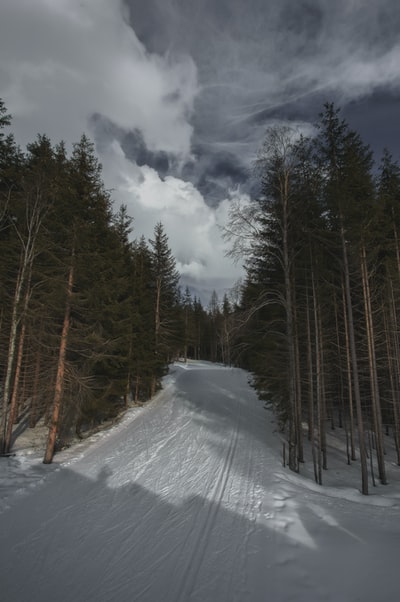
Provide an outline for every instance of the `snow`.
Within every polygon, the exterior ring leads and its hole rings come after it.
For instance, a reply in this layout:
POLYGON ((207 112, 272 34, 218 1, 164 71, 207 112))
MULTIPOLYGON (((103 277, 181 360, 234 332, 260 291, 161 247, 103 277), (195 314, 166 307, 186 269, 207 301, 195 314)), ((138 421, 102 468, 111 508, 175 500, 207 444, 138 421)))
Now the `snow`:
POLYGON ((8 602, 30 602, 54 600, 61 602, 279 602, 288 601, 379 602, 398 600, 400 590, 397 579, 400 532, 400 468, 388 461, 389 486, 377 486, 367 498, 359 493, 359 463, 347 467, 345 454, 336 452, 342 444, 339 428, 328 437, 331 446, 329 471, 324 471, 324 488, 314 484, 312 466, 308 460, 298 476, 282 466, 282 443, 271 412, 265 410, 248 383, 249 375, 242 370, 199 362, 173 365, 162 389, 151 403, 128 411, 120 423, 57 455, 52 466, 43 465, 37 451, 19 448, 15 457, 0 459, 0 520, 1 546, 0 573, 2 598, 8 602))

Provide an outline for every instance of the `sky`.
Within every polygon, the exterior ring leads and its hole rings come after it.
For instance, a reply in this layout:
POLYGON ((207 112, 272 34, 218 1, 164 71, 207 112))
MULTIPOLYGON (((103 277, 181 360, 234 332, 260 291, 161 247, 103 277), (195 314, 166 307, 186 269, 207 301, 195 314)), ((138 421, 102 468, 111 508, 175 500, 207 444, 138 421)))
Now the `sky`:
POLYGON ((228 247, 221 234, 233 202, 249 203, 256 191, 251 169, 269 124, 287 123, 308 133, 326 101, 333 102, 343 110, 343 115, 373 149, 378 161, 384 147, 388 147, 395 159, 400 159, 400 4, 395 0, 200 0, 0 0, 0 96, 13 116, 12 132, 22 147, 44 132, 56 143, 63 139, 69 148, 85 131, 95 143, 106 187, 111 190, 116 209, 123 203, 134 220, 134 236, 151 238, 156 222, 163 223, 183 281, 206 305, 214 288, 221 298, 242 275, 242 267, 225 256, 228 247))

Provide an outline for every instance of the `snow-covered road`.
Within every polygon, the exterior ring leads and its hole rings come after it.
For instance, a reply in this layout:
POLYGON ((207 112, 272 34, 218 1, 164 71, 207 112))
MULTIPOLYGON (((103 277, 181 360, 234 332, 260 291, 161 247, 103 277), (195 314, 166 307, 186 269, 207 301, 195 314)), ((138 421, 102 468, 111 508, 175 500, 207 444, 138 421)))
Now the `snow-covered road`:
POLYGON ((359 493, 332 487, 324 490, 281 467, 279 440, 269 413, 265 411, 248 384, 245 371, 206 364, 174 365, 162 392, 146 408, 128 413, 122 422, 90 444, 59 454, 53 467, 37 466, 29 469, 41 477, 20 494, 10 496, 0 518, 1 547, 0 558, 0 599, 10 602, 276 602, 290 601, 381 602, 399 600, 400 594, 397 575, 400 544, 399 498, 380 495, 365 499, 359 493))

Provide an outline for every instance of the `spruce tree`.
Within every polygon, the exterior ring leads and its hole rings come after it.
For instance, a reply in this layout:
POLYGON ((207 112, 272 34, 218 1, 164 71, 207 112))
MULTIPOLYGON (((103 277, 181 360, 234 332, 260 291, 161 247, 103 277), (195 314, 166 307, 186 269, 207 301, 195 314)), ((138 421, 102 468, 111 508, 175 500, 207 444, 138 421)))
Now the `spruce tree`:
POLYGON ((175 336, 176 324, 176 308, 178 301, 178 292, 179 276, 173 256, 168 244, 168 238, 160 221, 154 228, 154 238, 150 240, 152 264, 152 279, 154 290, 154 341, 156 362, 152 390, 154 395, 158 380, 163 373, 166 365, 176 353, 177 343, 175 336))

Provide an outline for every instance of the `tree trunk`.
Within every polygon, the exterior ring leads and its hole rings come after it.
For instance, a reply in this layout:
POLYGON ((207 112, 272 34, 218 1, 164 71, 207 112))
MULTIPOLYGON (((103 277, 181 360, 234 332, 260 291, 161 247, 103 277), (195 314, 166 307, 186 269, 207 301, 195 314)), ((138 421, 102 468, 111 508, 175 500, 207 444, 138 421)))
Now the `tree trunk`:
POLYGON ((21 265, 16 284, 13 304, 9 342, 6 372, 3 388, 3 402, 1 426, 1 445, 0 452, 5 454, 6 450, 7 429, 9 418, 9 404, 11 392, 11 384, 14 371, 17 348, 18 330, 20 319, 20 305, 23 286, 25 280, 26 266, 23 261, 23 257, 21 254, 21 265))
POLYGON ((23 323, 19 341, 14 380, 10 404, 8 421, 5 439, 4 449, 4 453, 8 453, 11 449, 13 426, 16 422, 18 403, 19 382, 21 371, 22 361, 26 327, 23 323))
POLYGON ((306 296, 306 317, 307 339, 307 361, 308 383, 308 439, 314 446, 314 377, 313 368, 311 324, 310 316, 309 295, 308 287, 307 285, 306 296))
POLYGON ((368 495, 368 472, 363 419, 359 379, 357 350, 356 348, 352 302, 351 297, 350 278, 348 261, 347 248, 343 223, 343 216, 339 215, 341 223, 340 230, 343 264, 345 293, 347 310, 348 329, 350 352, 352 366, 353 388, 356 406, 358 428, 362 484, 361 485, 362 494, 368 495))
POLYGON ((348 386, 348 402, 350 425, 350 435, 351 457, 351 461, 356 461, 355 446, 355 439, 353 401, 352 373, 351 364, 351 355, 349 339, 348 322, 346 307, 345 290, 344 283, 342 280, 343 308, 343 313, 345 332, 346 358, 346 367, 348 386))
POLYGON ((288 354, 289 405, 289 435, 288 439, 289 449, 289 468, 298 473, 297 445, 298 445, 297 439, 296 420, 297 416, 296 401, 296 372, 293 311, 293 300, 292 285, 290 263, 289 240, 289 176, 286 171, 282 178, 281 186, 282 220, 282 232, 283 238, 282 253, 284 277, 285 297, 286 327, 286 331, 288 354))
POLYGON ((317 460, 317 476, 316 480, 319 485, 322 485, 322 443, 321 418, 322 392, 321 376, 322 368, 320 344, 319 321, 319 310, 314 275, 312 274, 313 305, 314 311, 315 355, 316 383, 316 401, 318 437, 317 460))
POLYGON ((398 337, 398 324, 392 280, 389 280, 390 298, 390 318, 391 330, 386 325, 386 339, 389 370, 393 410, 394 428, 394 437, 397 454, 397 462, 400 466, 400 411, 399 402, 400 380, 399 366, 400 364, 400 351, 398 337))
POLYGON ((19 383, 21 372, 23 353, 25 340, 26 326, 26 315, 28 308, 31 284, 32 264, 29 267, 29 271, 27 284, 25 292, 23 308, 21 313, 22 325, 19 339, 14 378, 9 409, 9 415, 4 444, 4 453, 9 453, 11 446, 13 426, 15 423, 17 416, 18 403, 19 383))
POLYGON ((60 345, 54 395, 52 415, 49 430, 47 445, 43 463, 47 464, 51 463, 54 456, 57 434, 59 426, 59 421, 64 381, 65 365, 67 346, 67 341, 70 328, 70 317, 72 296, 74 280, 74 250, 72 253, 72 260, 69 272, 67 288, 67 298, 62 331, 60 345))
POLYGON ((366 253, 365 246, 362 246, 360 254, 361 271, 363 290, 368 349, 369 367, 371 386, 371 393, 375 435, 376 441, 376 450, 378 466, 378 475, 382 484, 387 484, 384 456, 383 441, 382 442, 383 433, 381 408, 376 359, 373 320, 372 315, 371 296, 368 273, 366 253))
POLYGON ((41 363, 41 354, 39 350, 37 350, 36 355, 33 384, 32 393, 30 412, 29 423, 29 428, 34 428, 36 425, 38 417, 38 411, 39 383, 41 363))
POLYGON ((297 454, 298 462, 303 463, 304 461, 304 448, 303 443, 302 414, 301 391, 301 375, 300 362, 299 341, 297 325, 297 316, 295 313, 295 337, 294 341, 295 349, 295 362, 296 384, 296 428, 297 432, 296 436, 297 446, 297 454))
POLYGON ((323 331, 322 324, 321 312, 319 308, 318 314, 319 324, 318 331, 320 340, 319 344, 320 362, 320 385, 321 389, 320 396, 320 426, 319 424, 321 442, 322 462, 322 466, 325 471, 328 467, 327 460, 326 425, 327 412, 326 409, 326 395, 325 374, 324 345, 322 333, 323 331))
MULTIPOLYGON (((19 231, 17 225, 15 225, 18 237, 21 242, 21 250, 19 268, 14 294, 8 352, 6 372, 3 389, 3 409, 2 418, 0 426, 0 452, 4 453, 6 444, 8 421, 8 407, 12 391, 11 388, 15 366, 17 349, 18 331, 22 314, 20 305, 27 280, 30 280, 31 272, 36 250, 36 241, 41 225, 44 214, 41 204, 41 194, 39 189, 31 206, 27 202, 26 219, 26 231, 23 237, 19 231)), ((27 298, 26 305, 29 299, 27 298)))

